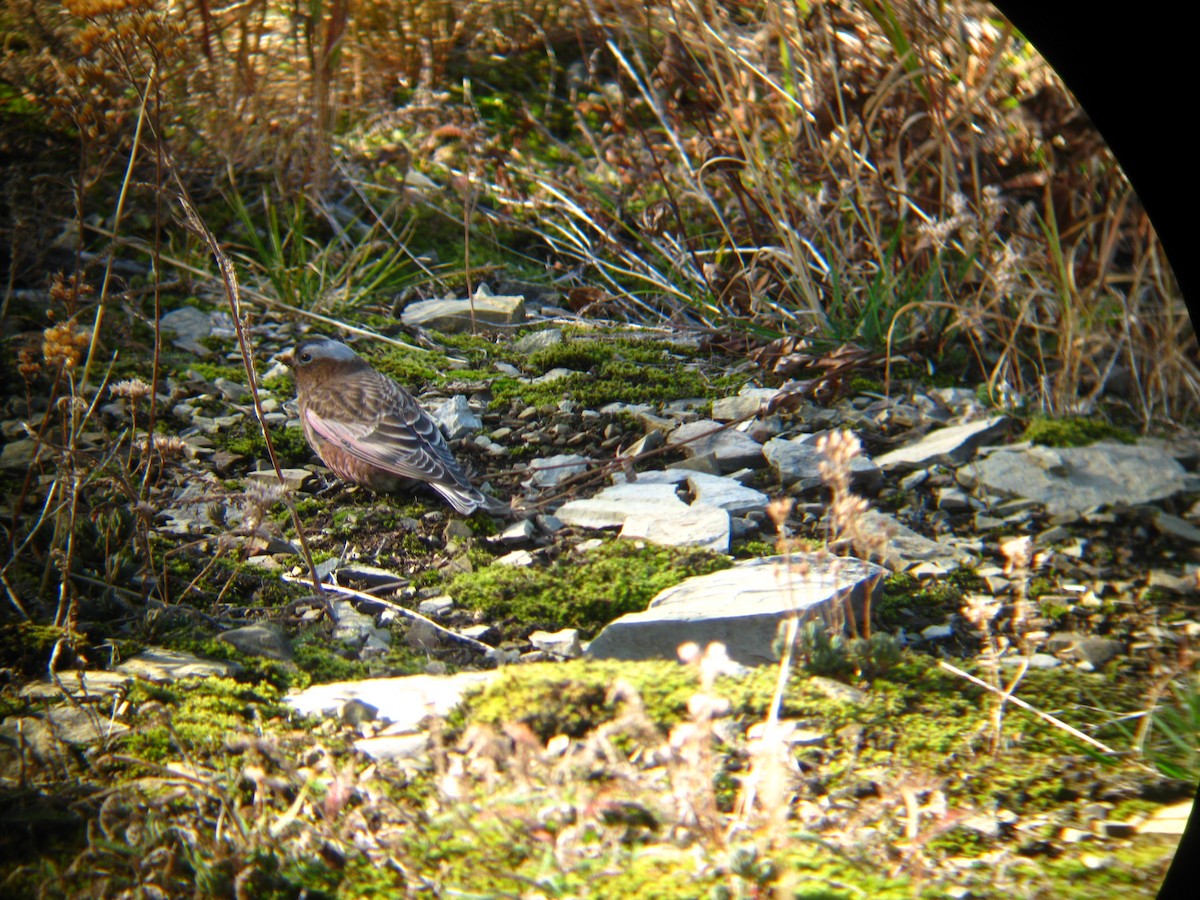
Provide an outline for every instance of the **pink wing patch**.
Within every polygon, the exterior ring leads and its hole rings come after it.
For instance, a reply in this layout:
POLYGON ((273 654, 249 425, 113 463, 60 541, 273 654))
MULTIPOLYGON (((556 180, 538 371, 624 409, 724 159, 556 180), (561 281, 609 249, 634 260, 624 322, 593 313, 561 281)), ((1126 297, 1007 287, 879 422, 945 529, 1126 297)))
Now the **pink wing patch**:
POLYGON ((357 427, 325 419, 310 409, 305 412, 307 420, 313 431, 342 451, 364 462, 401 477, 423 480, 430 478, 429 472, 405 461, 400 454, 379 443, 362 439, 366 436, 361 426, 357 427))

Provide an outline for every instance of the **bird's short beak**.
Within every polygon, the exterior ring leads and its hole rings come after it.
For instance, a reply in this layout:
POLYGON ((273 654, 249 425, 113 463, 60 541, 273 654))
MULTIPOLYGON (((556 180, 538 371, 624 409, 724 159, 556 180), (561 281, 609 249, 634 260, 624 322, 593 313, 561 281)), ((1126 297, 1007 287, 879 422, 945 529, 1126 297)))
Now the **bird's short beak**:
POLYGON ((290 368, 294 367, 295 361, 292 351, 289 350, 279 355, 278 360, 290 368))

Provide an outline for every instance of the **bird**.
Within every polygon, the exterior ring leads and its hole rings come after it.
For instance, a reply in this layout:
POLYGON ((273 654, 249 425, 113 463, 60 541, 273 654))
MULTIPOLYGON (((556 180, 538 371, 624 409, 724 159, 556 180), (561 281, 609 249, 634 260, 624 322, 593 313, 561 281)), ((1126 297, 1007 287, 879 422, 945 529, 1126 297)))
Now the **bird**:
POLYGON ((279 358, 291 369, 295 380, 301 422, 308 445, 338 478, 387 493, 420 481, 433 489, 458 513, 466 516, 481 508, 493 513, 503 506, 474 487, 454 458, 439 426, 402 385, 374 368, 346 344, 325 336, 303 341, 279 358))

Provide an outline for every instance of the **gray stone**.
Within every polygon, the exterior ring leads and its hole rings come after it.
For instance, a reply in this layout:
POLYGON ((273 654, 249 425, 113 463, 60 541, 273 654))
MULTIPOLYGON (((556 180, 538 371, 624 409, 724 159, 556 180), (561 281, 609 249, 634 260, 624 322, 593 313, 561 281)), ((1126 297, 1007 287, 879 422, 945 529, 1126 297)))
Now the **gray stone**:
POLYGON ((213 382, 213 386, 228 400, 235 403, 245 403, 251 401, 251 395, 249 389, 240 383, 223 377, 217 377, 213 382))
POLYGON ((436 597, 426 599, 421 601, 418 605, 418 612, 422 615, 429 617, 437 617, 445 615, 453 609, 455 604, 453 598, 448 595, 443 594, 436 597))
POLYGON ((621 452, 620 456, 632 458, 654 450, 661 446, 664 442, 664 437, 662 432, 657 430, 651 430, 621 452))
POLYGON ((936 492, 937 498, 936 502, 937 508, 951 512, 964 511, 970 508, 971 504, 970 498, 965 491, 958 487, 947 487, 938 488, 936 492))
POLYGON ((564 367, 555 367, 540 375, 530 380, 533 384, 543 384, 559 380, 572 375, 579 374, 577 371, 564 367))
POLYGON ((694 504, 712 506, 726 511, 732 516, 739 516, 755 510, 765 509, 770 499, 766 494, 745 486, 731 478, 714 476, 701 473, 687 475, 688 483, 694 495, 694 504))
POLYGON ((722 472, 728 472, 747 466, 755 467, 762 464, 763 447, 745 433, 732 429, 717 431, 722 426, 713 420, 704 419, 679 426, 667 436, 667 443, 680 446, 688 457, 702 457, 709 454, 713 455, 722 472))
POLYGON ((575 454, 565 454, 531 460, 525 473, 529 476, 522 484, 528 488, 546 488, 553 487, 567 478, 586 471, 590 460, 586 457, 575 454))
POLYGON ((524 298, 519 296, 493 296, 481 285, 472 299, 433 299, 410 304, 404 308, 401 318, 404 326, 430 329, 450 333, 478 328, 485 329, 498 327, 502 328, 519 324, 525 317, 524 298))
POLYGON ((713 453, 708 453, 703 455, 690 457, 683 460, 675 461, 668 464, 668 468, 683 470, 687 472, 697 472, 720 477, 724 470, 713 453))
POLYGON ((60 755, 62 744, 84 747, 122 735, 129 730, 128 726, 114 720, 108 712, 89 707, 63 704, 47 710, 43 715, 7 717, 0 725, 0 739, 12 746, 23 746, 37 759, 50 762, 60 755))
POLYGON ((1125 645, 1118 640, 1073 632, 1057 632, 1048 639, 1046 649, 1057 656, 1072 660, 1089 662, 1093 667, 1100 667, 1124 651, 1125 645))
POLYGON ((532 565, 534 560, 531 554, 526 550, 520 549, 511 552, 495 559, 492 563, 493 565, 512 566, 522 567, 532 565))
POLYGON ((998 416, 987 419, 938 429, 931 432, 915 442, 888 452, 876 458, 876 462, 882 470, 900 469, 904 470, 939 465, 957 466, 970 460, 981 445, 998 439, 1008 427, 1009 419, 1005 416, 998 416))
POLYGON ((994 452, 976 463, 980 483, 993 492, 1039 500, 1051 515, 1077 515, 1094 507, 1118 505, 1134 506, 1154 502, 1196 488, 1195 481, 1177 461, 1158 446, 1101 441, 1091 446, 1054 449, 1039 447, 994 452))
POLYGON ((259 623, 230 630, 219 635, 218 639, 228 642, 241 652, 250 656, 259 656, 276 660, 291 660, 292 651, 280 627, 273 623, 259 623))
MULTIPOLYGON (((819 472, 819 465, 826 457, 817 450, 815 444, 811 439, 799 438, 788 440, 773 438, 762 449, 768 462, 775 471, 784 487, 792 487, 801 492, 811 490, 824 484, 819 472)), ((878 489, 882 482, 882 474, 875 462, 860 454, 852 459, 850 465, 852 487, 870 492, 878 489)))
POLYGON ((626 518, 619 536, 628 539, 644 539, 664 546, 689 546, 721 553, 728 553, 731 534, 730 514, 722 509, 701 504, 695 504, 680 511, 671 510, 665 513, 636 513, 626 518))
POLYGON ((456 440, 478 431, 484 426, 479 416, 471 410, 466 397, 462 395, 456 395, 429 408, 429 413, 442 428, 449 440, 456 440))
POLYGON ((676 485, 684 483, 693 475, 692 470, 670 468, 663 470, 652 470, 634 473, 634 478, 630 479, 624 472, 619 470, 613 473, 612 478, 614 484, 636 483, 641 484, 669 484, 676 485))
POLYGON ((626 615, 607 626, 585 651, 589 657, 625 659, 675 658, 678 645, 691 641, 703 647, 716 640, 724 644, 732 660, 747 665, 770 664, 779 660, 773 647, 780 624, 791 616, 811 611, 822 615, 846 597, 854 608, 859 610, 868 590, 880 594, 884 569, 857 559, 814 554, 778 556, 750 560, 718 572, 691 578, 656 595, 646 611, 626 615))
MULTIPOLYGON (((302 490, 305 483, 314 477, 311 471, 299 468, 284 468, 279 472, 283 477, 283 487, 290 492, 298 492, 302 490)), ((256 482, 271 486, 280 483, 273 468, 248 473, 245 477, 249 481, 256 482)))
MULTIPOLYGON (((19 472, 25 472, 34 464, 36 441, 32 438, 25 438, 7 443, 0 452, 0 470, 19 472)), ((45 458, 46 450, 43 444, 36 454, 37 458, 45 458)))
POLYGON ((970 554, 944 541, 929 539, 907 527, 890 515, 874 510, 868 510, 864 515, 864 528, 870 532, 880 532, 887 535, 887 540, 883 564, 895 571, 904 571, 915 564, 925 562, 934 563, 943 571, 952 570, 970 558, 970 554))
POLYGON ((157 647, 149 647, 115 667, 118 672, 152 681, 173 682, 186 677, 231 677, 243 668, 236 663, 204 659, 186 652, 157 647))
POLYGON ((1154 524, 1158 531, 1166 535, 1191 543, 1200 543, 1200 529, 1186 520, 1156 509, 1153 513, 1154 524))
POLYGON ((57 700, 63 697, 64 688, 75 700, 109 697, 115 694, 131 681, 132 676, 124 673, 99 670, 84 671, 78 670, 68 670, 57 673, 57 680, 49 680, 32 682, 23 686, 19 693, 22 698, 40 700, 57 700))
POLYGON ((529 641, 536 649, 560 658, 573 659, 579 657, 583 653, 579 638, 579 633, 577 629, 567 628, 553 633, 542 631, 535 631, 529 635, 529 641))
POLYGON ((612 485, 590 499, 571 501, 559 508, 555 515, 566 524, 583 528, 604 528, 622 526, 621 537, 643 539, 670 546, 695 546, 727 553, 730 534, 729 514, 723 510, 699 504, 690 507, 679 499, 673 484, 639 482, 612 485))
POLYGON ((523 354, 531 354, 563 342, 563 331, 558 328, 547 328, 524 335, 514 343, 514 349, 523 354))
POLYGON ((380 655, 386 652, 391 643, 391 634, 387 629, 379 628, 375 625, 373 617, 359 613, 352 602, 344 599, 334 599, 331 603, 335 625, 331 636, 333 640, 357 647, 363 656, 380 655))
POLYGON ((515 544, 524 543, 532 540, 536 533, 536 527, 530 519, 521 519, 511 524, 503 530, 496 540, 504 544, 515 544))
POLYGON ((781 392, 777 389, 767 388, 757 388, 747 386, 736 396, 715 400, 712 405, 712 418, 719 422, 733 421, 758 412, 761 407, 781 392))
POLYGON ((391 723, 391 731, 397 734, 400 730, 417 731, 422 720, 429 714, 446 716, 457 707, 464 693, 474 687, 485 685, 499 675, 499 670, 481 672, 464 672, 450 676, 419 675, 391 678, 380 678, 316 685, 286 697, 285 701, 303 715, 321 715, 340 718, 342 707, 351 700, 357 700, 377 708, 378 719, 391 723))
POLYGON ((604 528, 622 525, 629 516, 635 514, 653 514, 660 511, 682 511, 688 507, 679 499, 673 484, 643 483, 639 478, 638 482, 616 485, 606 488, 593 498, 570 501, 559 508, 555 514, 564 524, 584 528, 604 528))
POLYGON ((206 358, 212 355, 212 351, 200 342, 212 335, 213 329, 212 315, 190 306, 185 306, 162 315, 159 321, 161 329, 165 332, 173 333, 172 344, 178 348, 186 350, 196 356, 206 358))

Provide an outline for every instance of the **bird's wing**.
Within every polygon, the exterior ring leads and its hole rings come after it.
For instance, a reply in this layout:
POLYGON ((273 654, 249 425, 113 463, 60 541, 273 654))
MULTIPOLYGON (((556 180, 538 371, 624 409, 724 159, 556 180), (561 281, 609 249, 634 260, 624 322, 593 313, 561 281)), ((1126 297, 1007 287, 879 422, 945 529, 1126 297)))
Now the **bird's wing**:
POLYGON ((330 403, 309 405, 305 412, 306 420, 315 433, 341 450, 362 461, 397 476, 474 490, 455 460, 436 423, 410 396, 389 379, 378 376, 355 383, 348 392, 353 398, 354 415, 347 414, 345 394, 330 398, 330 403))

